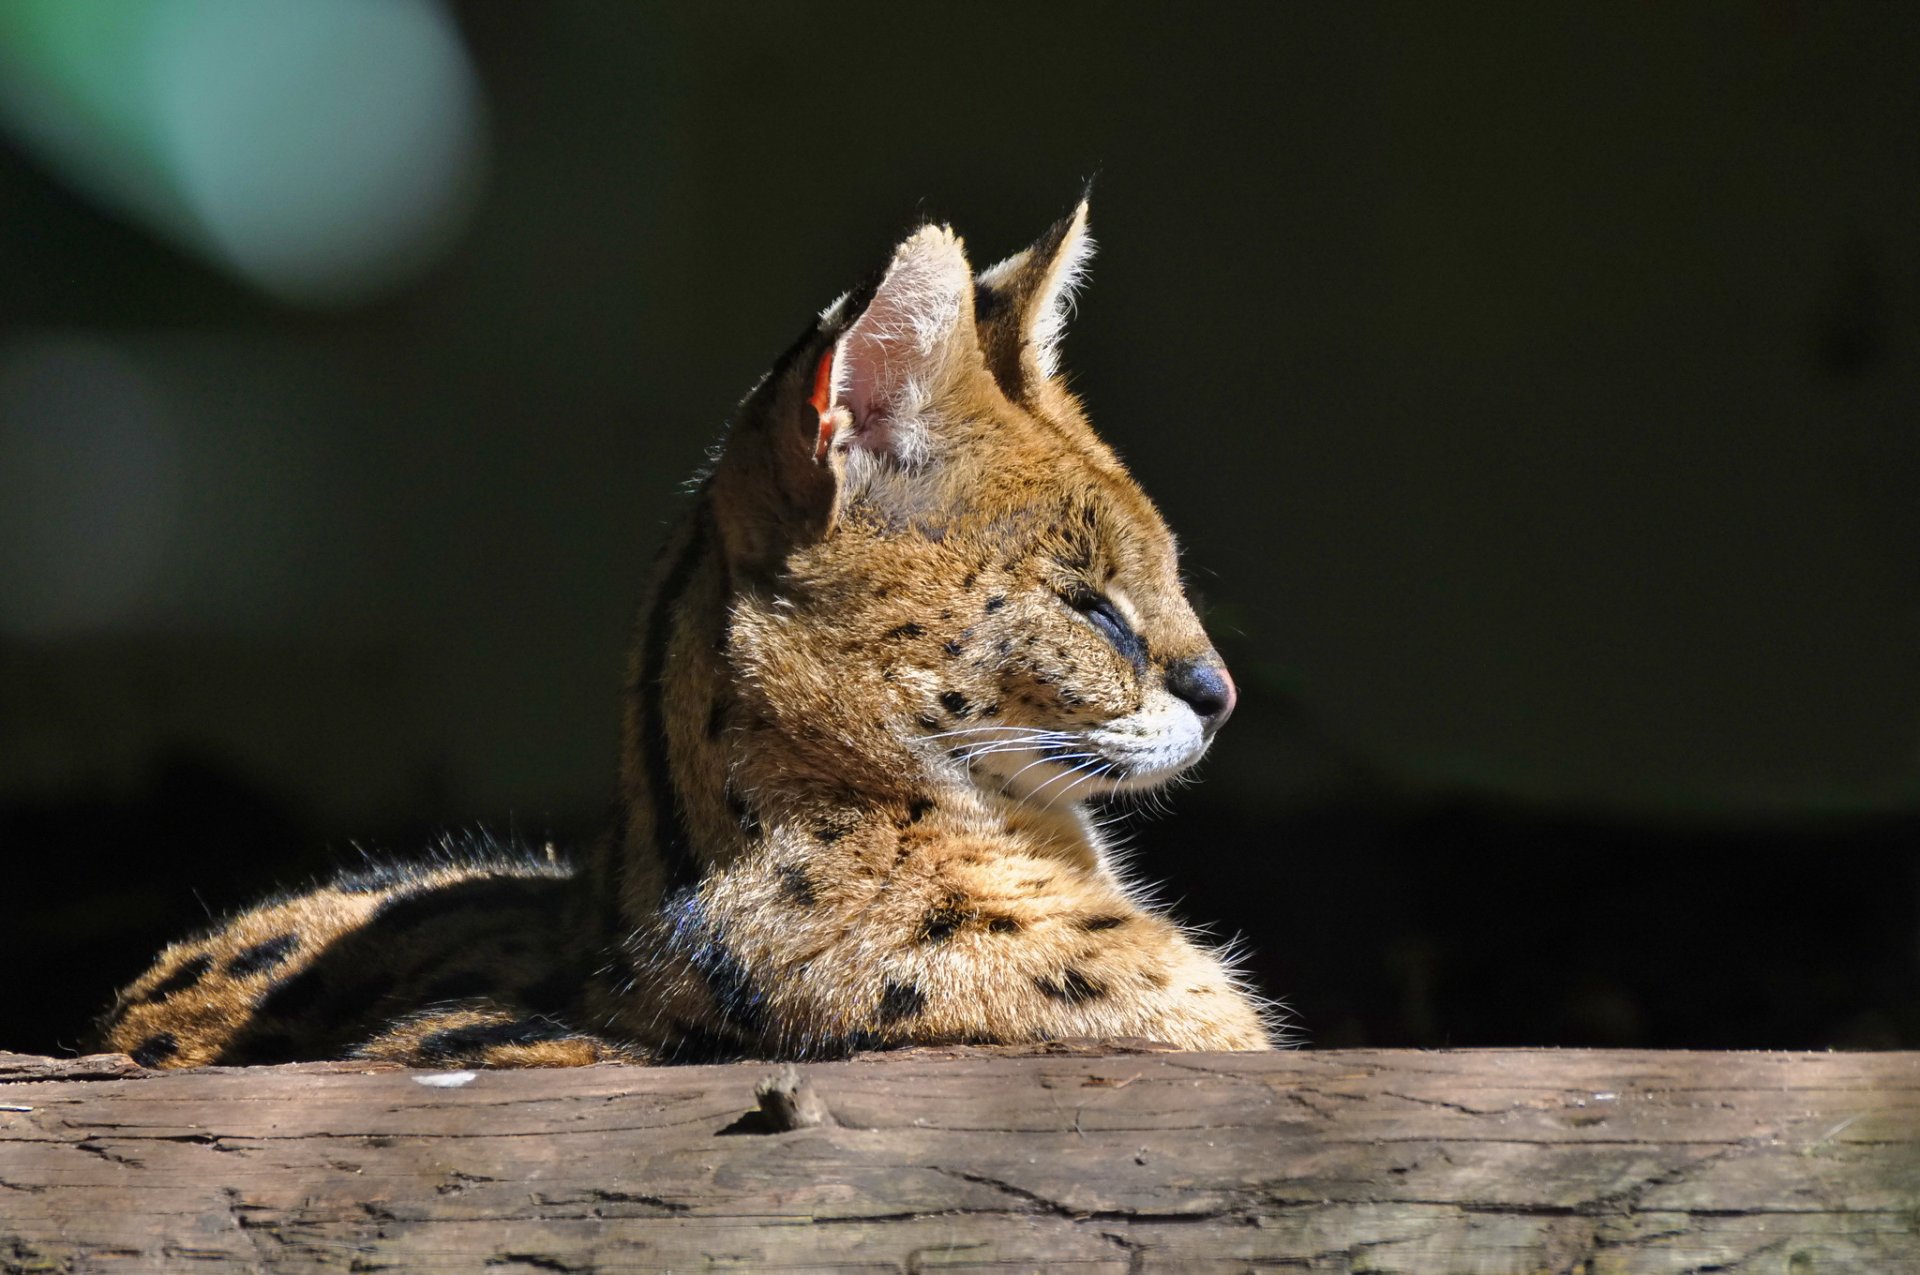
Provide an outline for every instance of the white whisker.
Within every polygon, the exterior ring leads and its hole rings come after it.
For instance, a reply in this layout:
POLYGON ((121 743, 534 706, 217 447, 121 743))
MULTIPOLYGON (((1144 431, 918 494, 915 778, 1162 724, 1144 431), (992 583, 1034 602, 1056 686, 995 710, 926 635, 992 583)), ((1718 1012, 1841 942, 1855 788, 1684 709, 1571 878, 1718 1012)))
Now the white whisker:
POLYGON ((1084 771, 1075 781, 1049 799, 1045 809, 1051 809, 1053 805, 1083 785, 1093 781, 1111 769, 1111 763, 1103 762, 1091 769, 1075 768, 1084 771))
POLYGON ((924 735, 924 739, 937 739, 995 731, 1002 732, 1018 732, 1028 736, 1040 736, 1064 739, 1070 737, 1070 732, 1030 727, 1002 724, 984 724, 924 735))
POLYGON ((1039 745, 1026 741, 1003 741, 970 747, 962 756, 962 760, 969 762, 981 757, 1003 754, 1025 753, 1034 751, 1039 745))
MULTIPOLYGON (((1109 764, 1094 754, 1079 754, 1084 760, 1040 784, 1028 796, 1028 800, 1035 798, 1047 787, 1060 781, 1077 775, 1082 777, 1062 791, 1069 791, 1080 783, 1095 776, 1109 764)), ((1059 793, 1042 808, 1050 809, 1054 801, 1058 799, 1059 793)))
MULTIPOLYGON (((1097 755, 1092 753, 1072 753, 1066 754, 1040 757, 1024 766, 1012 776, 1005 781, 1010 784, 1035 766, 1045 764, 1049 762, 1063 762, 1086 758, 1091 758, 1097 755)), ((1044 788, 1046 786, 1044 782, 1040 787, 1044 788)), ((1048 779, 1047 783, 1054 782, 1048 779)))

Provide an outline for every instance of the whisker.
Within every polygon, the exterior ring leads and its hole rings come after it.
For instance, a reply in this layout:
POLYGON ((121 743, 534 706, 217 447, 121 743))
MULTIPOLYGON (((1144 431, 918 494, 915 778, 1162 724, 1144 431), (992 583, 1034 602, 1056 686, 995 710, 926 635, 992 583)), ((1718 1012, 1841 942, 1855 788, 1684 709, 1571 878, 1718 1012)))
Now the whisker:
POLYGON ((1093 781, 1112 769, 1111 763, 1103 762, 1094 768, 1085 772, 1077 779, 1050 799, 1045 808, 1050 810, 1054 804, 1081 786, 1093 781))
POLYGON ((926 739, 936 739, 994 731, 1003 732, 1019 732, 1031 736, 1047 736, 1065 738, 1070 732, 1006 724, 983 724, 928 734, 920 737, 926 739))
MULTIPOLYGON (((1064 762, 1084 758, 1091 758, 1097 755, 1092 753, 1078 753, 1053 756, 1043 756, 1023 767, 1006 781, 1009 785, 1020 776, 1035 766, 1045 764, 1049 762, 1064 762)), ((1039 788, 1045 788, 1044 782, 1039 788)), ((1036 793, 1041 789, 1036 788, 1036 793)))
POLYGON ((982 757, 1024 757, 1034 749, 978 749, 959 759, 971 764, 982 757))
MULTIPOLYGON (((1037 797, 1047 786, 1077 775, 1083 777, 1063 791, 1067 791, 1097 774, 1109 764, 1094 754, 1081 754, 1084 760, 1037 786, 1029 798, 1037 797)), ((1051 799, 1046 808, 1051 808, 1051 799)))
POLYGON ((951 751, 958 756, 964 748, 964 759, 970 761, 977 757, 1005 753, 1030 752, 1050 745, 1043 741, 1016 740, 1018 741, 992 741, 977 745, 959 745, 951 751))

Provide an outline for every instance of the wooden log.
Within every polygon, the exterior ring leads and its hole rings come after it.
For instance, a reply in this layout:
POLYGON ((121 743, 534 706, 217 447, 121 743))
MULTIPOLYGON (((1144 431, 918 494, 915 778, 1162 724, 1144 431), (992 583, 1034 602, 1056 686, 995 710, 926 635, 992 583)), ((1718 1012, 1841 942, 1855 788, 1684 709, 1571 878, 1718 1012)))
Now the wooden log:
POLYGON ((1500 1272, 1872 1272, 1920 1271, 1920 1054, 1695 1053, 1490 1050, 1185 1054, 1105 1048, 927 1051, 781 1069, 757 1065, 436 1074, 345 1063, 149 1074, 119 1055, 63 1061, 0 1054, 0 1271, 305 1270, 503 1271, 810 1270, 1500 1272))

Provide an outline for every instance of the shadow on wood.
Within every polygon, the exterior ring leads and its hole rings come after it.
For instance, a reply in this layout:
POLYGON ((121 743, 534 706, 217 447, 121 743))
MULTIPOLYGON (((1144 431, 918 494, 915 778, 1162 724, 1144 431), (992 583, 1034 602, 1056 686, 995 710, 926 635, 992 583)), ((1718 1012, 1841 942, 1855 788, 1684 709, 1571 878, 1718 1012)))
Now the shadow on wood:
POLYGON ((1102 1047, 930 1050, 803 1066, 791 1077, 768 1065, 437 1074, 347 1063, 151 1074, 115 1054, 65 1061, 0 1054, 0 1271, 211 1270, 926 1270, 1224 1271, 1263 1267, 1332 1272, 1874 1272, 1920 1271, 1920 1055, 1479 1050, 1189 1054, 1102 1047))

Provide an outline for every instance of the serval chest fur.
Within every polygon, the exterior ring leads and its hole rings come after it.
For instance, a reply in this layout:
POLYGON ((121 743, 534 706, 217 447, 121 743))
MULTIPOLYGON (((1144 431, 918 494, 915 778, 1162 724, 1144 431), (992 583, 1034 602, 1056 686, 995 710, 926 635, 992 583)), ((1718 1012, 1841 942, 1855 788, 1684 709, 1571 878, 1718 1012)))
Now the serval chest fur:
POLYGON ((875 280, 831 305, 749 395, 665 554, 637 632, 627 680, 617 824, 580 866, 480 854, 342 880, 266 904, 167 952, 109 1013, 107 1041, 154 1065, 353 1055, 433 1064, 558 1065, 596 1061, 823 1055, 912 1043, 1141 1035, 1189 1048, 1268 1048, 1263 1012, 1222 959, 1136 896, 1088 813, 1091 800, 1161 786, 1196 762, 1234 706, 1235 688, 1182 592, 1171 533, 1057 378, 1055 354, 1072 290, 1090 251, 1083 205, 1025 251, 976 276, 951 231, 928 226, 902 242, 875 280))

